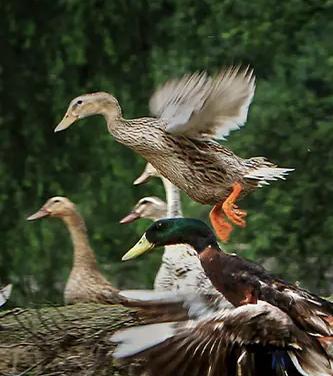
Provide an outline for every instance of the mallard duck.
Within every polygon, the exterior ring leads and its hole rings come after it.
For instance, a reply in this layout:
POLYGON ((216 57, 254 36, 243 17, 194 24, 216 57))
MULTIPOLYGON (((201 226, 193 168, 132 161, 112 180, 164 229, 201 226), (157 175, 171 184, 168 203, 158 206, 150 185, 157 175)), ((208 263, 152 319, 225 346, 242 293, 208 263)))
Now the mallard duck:
POLYGON ((9 284, 2 288, 0 288, 0 307, 6 303, 6 302, 9 298, 11 294, 12 289, 12 285, 10 284, 9 284))
POLYGON ((82 95, 72 100, 63 119, 54 130, 57 132, 65 129, 78 120, 96 114, 102 115, 106 120, 109 131, 117 141, 129 147, 141 155, 155 167, 157 171, 199 203, 214 205, 209 217, 215 230, 221 240, 227 240, 232 230, 232 225, 225 220, 224 216, 237 225, 244 228, 246 212, 237 208, 235 203, 240 197, 272 180, 281 179, 292 169, 286 168, 279 168, 262 157, 246 159, 241 158, 213 139, 224 139, 231 130, 237 129, 245 123, 249 106, 255 91, 255 79, 252 71, 248 69, 243 70, 239 67, 232 67, 221 70, 219 74, 212 78, 205 73, 195 73, 168 82, 154 93, 150 101, 150 110, 153 116, 128 120, 123 118, 121 109, 115 97, 110 94, 103 92, 82 95))
POLYGON ((29 216, 27 220, 35 220, 50 217, 61 218, 66 225, 70 233, 74 249, 74 257, 73 264, 64 292, 64 300, 66 304, 85 303, 91 302, 108 304, 117 303, 120 301, 118 290, 113 287, 104 277, 99 270, 96 261, 95 255, 89 243, 85 222, 74 204, 68 198, 59 196, 50 198, 36 213, 29 216))
MULTIPOLYGON (((162 262, 154 282, 154 289, 157 291, 184 291, 191 292, 195 291, 207 294, 216 294, 215 290, 206 276, 197 257, 196 253, 190 246, 182 244, 183 245, 174 245, 166 246, 162 259, 162 262)), ((157 177, 161 178, 165 189, 167 199, 167 203, 156 197, 145 197, 139 200, 131 212, 120 221, 120 223, 129 223, 141 218, 150 219, 154 221, 167 217, 181 217, 182 213, 179 189, 176 187, 165 178, 160 176, 153 166, 148 163, 145 168, 144 172, 135 180, 134 184, 140 184, 146 181, 151 177, 157 177)))
MULTIPOLYGON (((288 323, 298 330, 296 337, 289 344, 294 343, 298 349, 291 358, 299 372, 304 375, 333 375, 333 369, 333 304, 308 291, 269 274, 262 266, 233 254, 228 254, 219 248, 215 235, 206 224, 201 221, 189 218, 177 218, 175 219, 163 219, 156 222, 148 229, 136 245, 123 256, 123 260, 128 260, 156 247, 180 243, 189 244, 197 253, 202 266, 213 285, 233 306, 241 308, 246 311, 261 302, 269 304, 269 310, 273 309, 280 319, 281 324, 288 323), (305 360, 310 354, 313 359, 312 366, 308 369, 310 359, 305 360), (306 342, 300 343, 301 335, 306 342), (297 357, 299 368, 295 362, 297 357)), ((184 344, 184 351, 189 346, 196 346, 199 350, 204 345, 204 351, 218 351, 220 342, 214 337, 219 334, 218 327, 211 326, 209 334, 201 339, 197 327, 193 330, 194 340, 184 344), (218 333, 213 333, 215 328, 218 333), (197 343, 194 338, 198 338, 197 343)), ((257 339, 257 342, 246 342, 239 330, 232 337, 232 341, 240 344, 253 343, 261 344, 264 339, 257 339)), ((171 331, 173 340, 180 339, 175 331, 171 331)), ((268 326, 277 324, 266 316, 268 326)), ((224 319, 221 328, 222 332, 226 323, 224 319)), ((163 340, 156 342, 162 345, 167 337, 163 340)), ((289 341, 283 341, 285 346, 289 341)), ((252 332, 253 338, 257 335, 252 332)))

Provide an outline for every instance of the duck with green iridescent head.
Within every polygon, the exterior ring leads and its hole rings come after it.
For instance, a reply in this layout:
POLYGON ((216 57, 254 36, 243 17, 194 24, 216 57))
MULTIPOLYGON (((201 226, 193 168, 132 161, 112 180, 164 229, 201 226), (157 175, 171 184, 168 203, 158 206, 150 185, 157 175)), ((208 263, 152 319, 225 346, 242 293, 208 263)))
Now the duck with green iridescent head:
MULTIPOLYGON (((152 370, 167 369, 162 375, 187 375, 189 370, 198 369, 200 375, 289 375, 333 375, 332 345, 333 341, 333 304, 308 291, 268 273, 262 266, 233 254, 229 254, 220 249, 214 234, 206 224, 199 220, 186 218, 161 219, 150 226, 135 246, 123 256, 123 260, 128 260, 161 246, 182 243, 191 245, 196 251, 207 276, 215 287, 234 306, 213 310, 203 297, 185 297, 182 305, 188 309, 189 321, 172 321, 173 311, 170 304, 170 322, 147 327, 129 329, 114 335, 113 340, 118 344, 115 357, 124 359, 139 355, 146 358, 152 370), (140 332, 147 334, 141 339, 140 332), (172 365, 172 357, 177 358, 172 365), (178 369, 185 370, 178 373, 178 369)), ((149 304, 161 304, 161 297, 157 298, 149 304)), ((168 304, 166 299, 164 308, 168 311, 168 304)))
POLYGON ((243 159, 215 141, 224 138, 233 130, 237 129, 245 123, 249 106, 252 100, 255 88, 253 72, 247 68, 243 70, 239 67, 230 67, 221 70, 215 77, 209 77, 205 72, 186 75, 179 79, 170 80, 156 91, 150 101, 150 111, 153 116, 133 119, 124 119, 119 103, 113 95, 103 92, 82 95, 72 100, 63 119, 56 128, 56 132, 64 130, 80 119, 93 115, 102 115, 107 123, 108 130, 117 141, 134 150, 154 166, 159 173, 185 192, 195 201, 214 206, 210 214, 210 218, 215 231, 222 240, 227 240, 232 230, 232 225, 229 221, 244 228, 246 212, 238 208, 235 203, 239 198, 271 181, 284 178, 291 169, 278 167, 262 157, 243 159))

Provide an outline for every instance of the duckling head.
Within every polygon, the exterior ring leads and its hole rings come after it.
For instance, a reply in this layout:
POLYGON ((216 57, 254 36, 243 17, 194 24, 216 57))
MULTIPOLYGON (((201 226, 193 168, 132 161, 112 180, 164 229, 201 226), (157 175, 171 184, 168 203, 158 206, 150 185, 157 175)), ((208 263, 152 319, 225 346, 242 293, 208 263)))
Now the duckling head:
POLYGON ((59 196, 55 196, 46 201, 46 203, 35 213, 29 216, 26 220, 35 220, 40 219, 46 217, 53 217, 64 218, 73 214, 76 210, 75 206, 68 198, 59 196))
POLYGON ((140 218, 150 219, 155 221, 166 216, 167 214, 167 207, 166 203, 157 197, 145 197, 140 199, 135 206, 131 212, 123 218, 121 219, 120 223, 125 224, 130 223, 140 218))
POLYGON ((62 120, 57 126, 54 131, 56 132, 61 131, 69 127, 78 120, 89 116, 96 115, 103 115, 108 122, 121 118, 121 110, 117 100, 111 94, 104 92, 97 92, 95 93, 87 94, 77 97, 70 102, 69 106, 65 115, 62 120))

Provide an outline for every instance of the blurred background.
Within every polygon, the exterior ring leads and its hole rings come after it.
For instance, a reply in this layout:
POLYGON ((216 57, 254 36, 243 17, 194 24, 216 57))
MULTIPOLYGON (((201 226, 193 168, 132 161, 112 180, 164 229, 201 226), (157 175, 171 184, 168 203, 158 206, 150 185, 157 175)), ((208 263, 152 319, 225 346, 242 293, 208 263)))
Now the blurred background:
MULTIPOLYGON (((30 306, 62 302, 62 291, 72 263, 72 247, 67 230, 61 220, 51 219, 29 223, 25 218, 38 209, 52 195, 65 195, 77 204, 87 223, 90 240, 104 274, 119 288, 136 288, 151 287, 163 250, 127 263, 120 263, 121 255, 137 240, 149 223, 144 221, 125 226, 117 223, 142 196, 157 195, 164 199, 163 187, 157 179, 141 187, 132 186, 133 181, 141 172, 146 163, 130 150, 114 141, 108 133, 103 119, 96 117, 81 121, 67 131, 54 134, 53 130, 64 114, 70 100, 77 95, 93 91, 109 91, 119 99, 125 118, 148 115, 148 100, 155 87, 168 79, 192 70, 205 69, 214 74, 221 66, 241 63, 253 67, 257 77, 257 89, 246 126, 230 135, 225 144, 242 157, 265 156, 279 165, 296 169, 285 182, 277 182, 250 195, 240 205, 249 212, 247 229, 235 230, 227 249, 262 263, 272 271, 317 293, 328 295, 333 291, 333 146, 332 116, 333 112, 333 0, 291 0, 278 2, 274 0, 139 0, 85 0, 50 0, 25 2, 14 0, 1 3, 0 42, 0 140, 0 217, 1 239, 0 262, 0 285, 11 281, 15 286, 12 305, 30 306)), ((210 208, 195 203, 183 196, 184 214, 206 220, 210 208)))

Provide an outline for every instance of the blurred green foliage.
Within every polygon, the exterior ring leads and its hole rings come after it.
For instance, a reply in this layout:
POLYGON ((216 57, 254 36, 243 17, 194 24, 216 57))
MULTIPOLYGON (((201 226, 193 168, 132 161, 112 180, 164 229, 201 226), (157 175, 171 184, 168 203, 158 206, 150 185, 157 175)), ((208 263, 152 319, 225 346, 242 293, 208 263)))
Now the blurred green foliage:
MULTIPOLYGON (((257 90, 246 127, 230 136, 227 142, 242 157, 263 155, 280 165, 297 169, 285 182, 277 182, 247 197, 240 205, 249 211, 247 229, 235 231, 227 248, 264 263, 272 270, 319 293, 329 294, 333 274, 331 253, 333 228, 333 147, 332 117, 333 97, 333 0, 294 0, 278 2, 274 0, 150 0, 119 0, 107 1, 93 0, 13 1, 1 3, 0 44, 0 93, 1 97, 0 126, 1 149, 0 172, 0 221, 2 241, 0 255, 0 283, 11 281, 15 284, 14 303, 22 305, 61 302, 63 287, 71 265, 72 253, 69 237, 63 224, 54 219, 29 224, 24 218, 40 207, 48 197, 64 194, 77 203, 87 222, 91 241, 103 271, 116 286, 139 288, 151 286, 160 259, 161 251, 128 263, 120 263, 120 257, 143 231, 148 221, 126 226, 117 224, 141 196, 157 194, 163 198, 163 190, 158 181, 139 188, 130 185, 144 167, 144 161, 123 146, 116 143, 107 132, 103 119, 92 118, 82 121, 66 132, 54 134, 53 129, 64 113, 70 100, 81 93, 104 90, 111 92, 118 98, 126 117, 134 117, 148 114, 147 103, 153 88, 169 77, 204 67, 213 73, 223 65, 243 63, 254 67, 257 78, 257 90)), ((185 214, 207 219, 208 209, 185 198, 185 214)))

